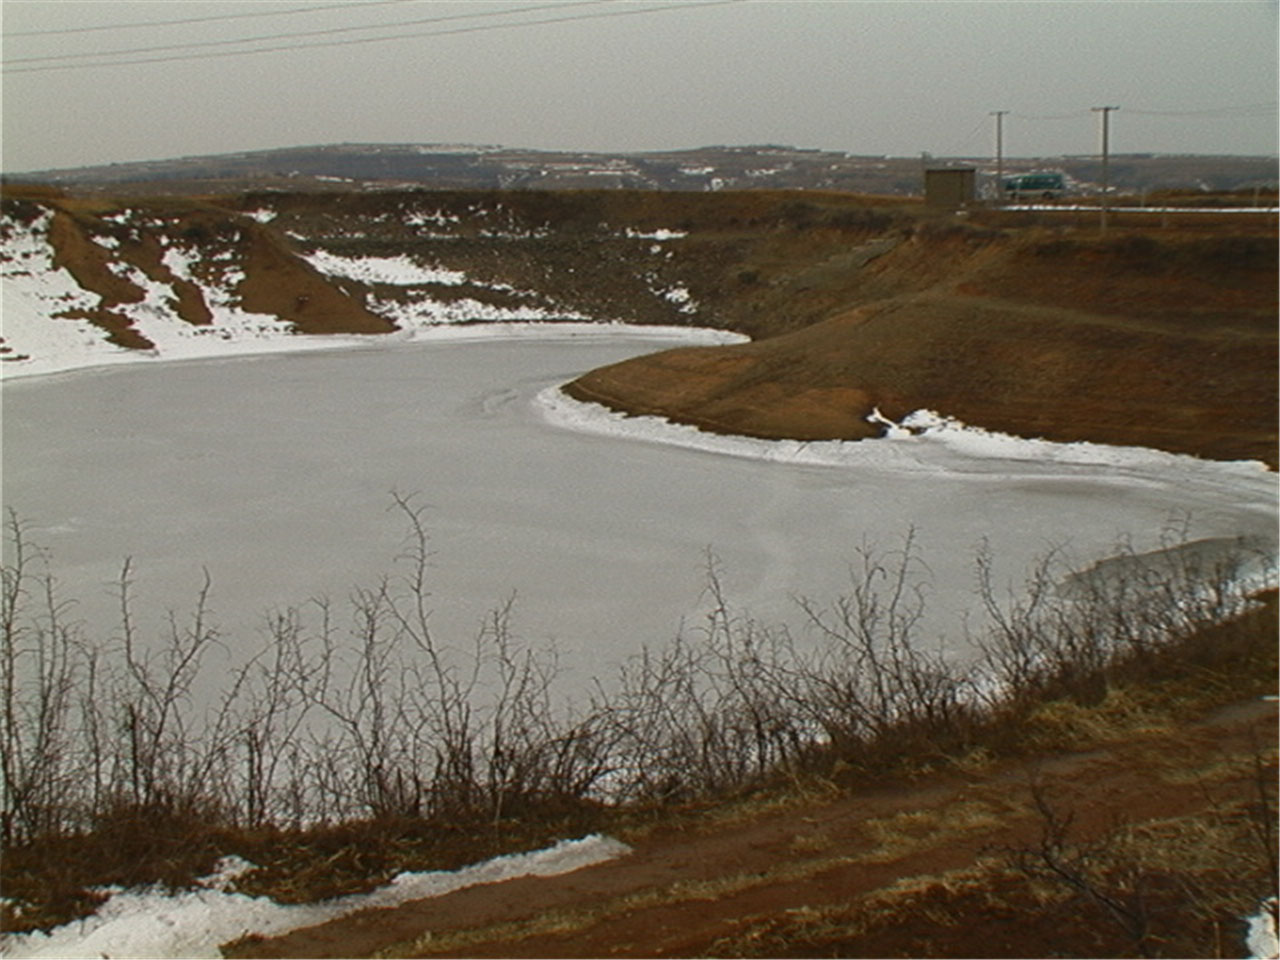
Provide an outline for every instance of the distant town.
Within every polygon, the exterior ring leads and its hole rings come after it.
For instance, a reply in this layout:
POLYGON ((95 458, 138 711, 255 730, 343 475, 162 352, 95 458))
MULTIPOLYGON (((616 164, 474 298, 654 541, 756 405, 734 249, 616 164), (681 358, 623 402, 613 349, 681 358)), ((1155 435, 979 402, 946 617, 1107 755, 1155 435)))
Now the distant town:
MULTIPOLYGON (((996 197, 996 165, 993 157, 876 156, 772 145, 706 147, 679 151, 639 153, 586 153, 527 150, 492 146, 433 144, 337 144, 6 174, 5 181, 46 183, 74 192, 120 191, 153 192, 241 191, 246 189, 331 190, 344 184, 351 189, 616 189, 690 191, 761 189, 837 191, 894 196, 922 195, 924 168, 968 165, 977 171, 979 196, 996 197)), ((1246 192, 1276 190, 1279 165, 1276 157, 1137 154, 1112 154, 1107 179, 1112 191, 1136 195, 1163 191, 1246 192)), ((1003 176, 1045 175, 1054 178, 1056 194, 1088 194, 1100 190, 1101 158, 1095 155, 1002 158, 1003 176)))

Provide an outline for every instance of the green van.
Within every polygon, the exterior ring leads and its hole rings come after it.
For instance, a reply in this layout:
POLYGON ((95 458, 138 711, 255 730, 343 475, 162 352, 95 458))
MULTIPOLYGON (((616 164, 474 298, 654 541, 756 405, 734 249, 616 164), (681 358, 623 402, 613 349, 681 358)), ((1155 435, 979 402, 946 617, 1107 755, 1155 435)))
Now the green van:
POLYGON ((1033 173, 1007 178, 1004 182, 1004 190, 1006 197, 1014 199, 1036 198, 1045 199, 1054 199, 1062 196, 1066 190, 1065 177, 1060 173, 1033 173))

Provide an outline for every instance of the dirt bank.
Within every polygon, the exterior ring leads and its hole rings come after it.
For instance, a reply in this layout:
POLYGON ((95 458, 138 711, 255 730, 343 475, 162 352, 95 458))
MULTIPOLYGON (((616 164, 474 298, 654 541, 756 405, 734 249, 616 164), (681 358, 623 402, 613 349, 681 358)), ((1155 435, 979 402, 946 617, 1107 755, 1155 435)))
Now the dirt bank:
POLYGON ((217 328, 228 308, 273 335, 388 332, 441 319, 590 319, 727 328, 752 336, 750 345, 663 353, 592 372, 573 383, 571 393, 632 413, 659 414, 716 431, 802 439, 859 438, 874 433, 864 418, 876 407, 894 418, 923 406, 979 426, 1026 436, 1145 445, 1216 458, 1259 458, 1276 464, 1277 328, 1277 236, 1273 215, 1119 215, 1104 236, 1092 214, 983 211, 964 216, 929 211, 917 202, 814 192, 681 193, 600 191, 262 193, 198 198, 62 198, 10 189, 3 200, 7 225, 44 223, 53 266, 66 268, 97 306, 63 311, 49 320, 88 319, 112 345, 149 349, 134 317, 152 323, 157 309, 175 325, 225 337, 241 334, 217 328), (381 277, 352 265, 413 263, 411 279, 381 277), (175 250, 189 263, 177 277, 166 255, 175 250))
POLYGON ((1256 458, 1276 463, 1276 325, 1274 237, 1160 235, 1150 230, 1079 236, 1070 233, 944 226, 926 221, 890 249, 861 265, 842 265, 821 289, 841 292, 828 316, 804 328, 741 345, 705 350, 675 350, 594 371, 573 382, 568 392, 627 412, 660 415, 715 431, 801 439, 860 438, 874 434, 865 417, 876 407, 894 419, 923 406, 993 430, 1057 440, 1143 445, 1215 458, 1256 458))

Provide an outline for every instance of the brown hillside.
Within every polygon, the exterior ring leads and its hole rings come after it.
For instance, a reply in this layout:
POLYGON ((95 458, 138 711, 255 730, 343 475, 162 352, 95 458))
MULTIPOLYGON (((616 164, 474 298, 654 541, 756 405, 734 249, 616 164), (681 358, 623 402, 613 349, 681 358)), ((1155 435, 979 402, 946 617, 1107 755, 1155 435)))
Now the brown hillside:
POLYGON ((5 214, 28 223, 48 210, 55 261, 102 301, 88 316, 121 346, 150 347, 122 309, 143 299, 134 269, 173 290, 173 310, 186 324, 209 325, 212 316, 198 286, 173 276, 163 261, 166 244, 202 252, 195 275, 226 290, 241 308, 303 334, 390 332, 396 324, 370 307, 411 298, 633 323, 722 327, 748 334, 753 343, 725 348, 669 351, 589 373, 572 383, 570 393, 632 413, 658 414, 716 431, 809 439, 867 437, 877 431, 864 419, 876 407, 893 418, 923 407, 987 428, 1026 436, 1145 445, 1217 458, 1260 458, 1276 464, 1277 332, 1277 232, 1274 214, 1118 213, 1104 236, 1093 213, 1075 211, 936 213, 914 201, 820 192, 663 193, 656 191, 346 191, 327 194, 270 192, 214 197, 58 198, 9 190, 4 197, 5 214), (316 250, 347 258, 401 258, 465 275, 465 283, 421 283, 414 288, 325 277, 303 258, 316 250))
POLYGON ((874 407, 895 418, 923 406, 989 429, 1027 436, 1145 445, 1217 458, 1254 457, 1276 462, 1276 246, 1274 234, 1174 233, 1132 227, 1109 234, 1004 230, 923 222, 893 248, 860 267, 835 264, 824 278, 818 266, 790 282, 803 297, 835 292, 844 303, 815 325, 750 344, 712 349, 674 350, 593 371, 570 385, 571 394, 633 413, 657 414, 717 431, 806 439, 867 437, 876 431, 864 420, 874 407))

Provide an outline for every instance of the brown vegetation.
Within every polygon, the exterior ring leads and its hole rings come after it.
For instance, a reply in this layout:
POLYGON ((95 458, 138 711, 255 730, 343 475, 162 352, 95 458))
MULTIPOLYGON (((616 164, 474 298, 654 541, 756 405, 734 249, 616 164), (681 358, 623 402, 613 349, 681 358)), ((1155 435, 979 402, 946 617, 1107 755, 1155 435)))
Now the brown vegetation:
MULTIPOLYGON (((521 882, 492 891, 483 928, 424 946, 419 937, 454 900, 367 918, 238 949, 256 955, 353 955, 373 948, 487 955, 574 953, 594 954, 625 918, 639 955, 709 949, 729 918, 831 902, 824 888, 866 894, 903 877, 964 868, 990 844, 1021 842, 1006 829, 1035 819, 1035 804, 1008 799, 1023 765, 1120 739, 1125 791, 1141 791, 1164 816, 1201 815, 1205 785, 1223 784, 1224 817, 1248 804, 1233 760, 1221 775, 1206 768, 1250 748, 1263 766, 1272 762, 1261 745, 1275 712, 1247 708, 1247 728, 1204 735, 1204 750, 1190 750, 1186 724, 1208 708, 1274 689, 1275 593, 1243 610, 1232 591, 1245 551, 1208 566, 1172 550, 1143 573, 1088 584, 1067 600, 1048 561, 1032 575, 1028 599, 1000 599, 979 556, 979 596, 992 615, 977 664, 949 665, 918 632, 920 570, 910 540, 892 554, 864 551, 847 593, 828 604, 801 604, 821 642, 798 649, 785 629, 757 622, 730 607, 711 561, 704 626, 633 661, 619 678, 570 712, 553 698, 551 664, 513 638, 505 609, 496 610, 469 653, 432 636, 426 604, 426 542, 419 511, 399 500, 410 526, 407 578, 354 592, 348 618, 322 607, 318 624, 292 609, 272 619, 262 654, 233 672, 211 715, 192 705, 191 692, 216 634, 204 615, 204 594, 161 649, 145 653, 134 644, 127 563, 121 575, 118 638, 105 644, 65 617, 67 606, 14 518, 0 607, 0 689, 7 928, 49 925, 94 908, 101 883, 187 883, 232 851, 260 865, 238 889, 293 900, 371 888, 403 869, 437 868, 604 829, 689 869, 635 870, 632 858, 607 867, 623 886, 580 887, 598 874, 536 887, 555 897, 574 948, 527 915, 540 901, 521 882), (1181 772, 1169 791, 1151 790, 1153 729, 1181 772), (678 924, 679 939, 646 938, 654 912, 716 920, 713 926, 678 924), (796 830, 797 817, 858 826, 847 833, 796 830), (490 929, 516 889, 516 926, 490 929), (688 859, 700 836, 719 853, 688 859), (673 847, 662 834, 683 831, 673 847)), ((1223 884, 1233 905, 1266 895, 1265 872, 1250 867, 1223 884)), ((1274 844, 1266 838, 1240 850, 1253 862, 1274 844)), ((1077 758, 1065 763, 1069 782, 1084 783, 1077 758)), ((1092 782, 1100 791, 1119 789, 1109 773, 1092 782)))
MULTIPOLYGON (((1056 440, 1144 445, 1209 457, 1276 460, 1276 246, 1273 234, 1246 236, 1113 230, 1107 237, 1054 230, 1012 231, 924 222, 911 229, 902 242, 862 266, 810 281, 840 302, 829 315, 801 329, 738 346, 664 352, 590 372, 569 385, 570 394, 632 413, 657 414, 719 432, 811 439, 867 437, 878 431, 865 420, 874 407, 896 419, 917 408, 933 409, 989 429, 1056 440)), ((786 281, 804 291, 805 271, 786 281)))

